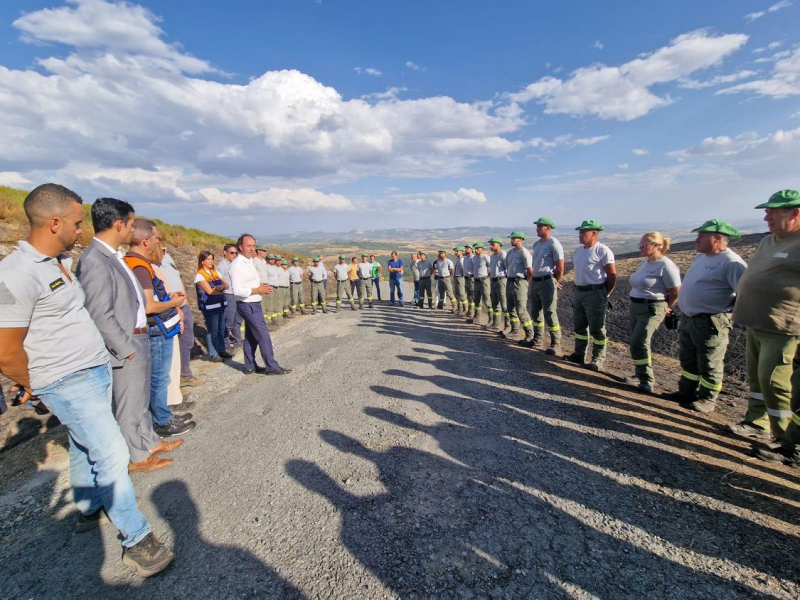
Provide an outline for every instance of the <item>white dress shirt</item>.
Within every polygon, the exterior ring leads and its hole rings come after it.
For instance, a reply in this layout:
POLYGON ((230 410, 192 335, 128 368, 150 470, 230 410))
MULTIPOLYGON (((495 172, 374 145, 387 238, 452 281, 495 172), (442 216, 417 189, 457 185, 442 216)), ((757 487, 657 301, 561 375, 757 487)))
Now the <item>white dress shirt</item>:
POLYGON ((252 290, 261 286, 261 280, 258 272, 253 263, 252 258, 247 258, 240 254, 232 263, 230 267, 230 276, 232 285, 233 293, 237 301, 244 302, 261 302, 261 294, 253 294, 252 290))
POLYGON ((94 239, 105 246, 108 250, 112 252, 123 267, 126 273, 131 280, 136 291, 138 307, 137 308, 137 315, 135 327, 137 329, 143 328, 147 326, 147 319, 145 311, 146 302, 140 285, 136 277, 123 259, 124 254, 121 254, 119 250, 113 248, 102 240, 95 237, 94 239))

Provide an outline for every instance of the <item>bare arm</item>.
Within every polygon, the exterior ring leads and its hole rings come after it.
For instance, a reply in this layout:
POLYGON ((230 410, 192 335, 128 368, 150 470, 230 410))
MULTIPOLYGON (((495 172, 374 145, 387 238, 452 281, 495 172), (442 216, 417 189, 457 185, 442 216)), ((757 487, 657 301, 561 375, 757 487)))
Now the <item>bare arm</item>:
POLYGON ((667 300, 668 312, 671 312, 672 308, 676 304, 679 294, 680 286, 668 289, 667 300))
POLYGON ((0 372, 9 379, 24 388, 27 392, 31 393, 28 367, 28 358, 23 346, 23 342, 28 330, 27 328, 2 328, 0 331, 0 372))
POLYGON ((615 287, 617 278, 616 269, 616 263, 611 263, 613 264, 605 265, 604 269, 607 275, 606 283, 607 295, 610 296, 613 291, 615 287))

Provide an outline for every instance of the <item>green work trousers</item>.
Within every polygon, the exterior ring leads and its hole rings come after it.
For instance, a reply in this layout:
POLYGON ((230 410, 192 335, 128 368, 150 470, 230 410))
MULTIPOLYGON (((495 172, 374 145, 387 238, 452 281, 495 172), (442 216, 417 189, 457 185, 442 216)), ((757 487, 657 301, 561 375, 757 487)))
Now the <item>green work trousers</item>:
POLYGON ((454 291, 459 308, 460 306, 463 310, 467 310, 468 306, 466 291, 466 278, 463 276, 455 276, 454 279, 455 287, 454 291))
POLYGON ((630 307, 630 353, 635 369, 635 374, 641 383, 653 386, 654 380, 651 353, 651 340, 653 335, 665 318, 667 311, 667 305, 666 301, 654 303, 642 303, 634 302, 631 298, 630 307))
POLYGON ((510 317, 512 328, 520 324, 526 331, 532 328, 533 322, 528 312, 527 307, 529 288, 528 282, 524 277, 520 277, 513 280, 508 280, 506 292, 510 317))
POLYGON ((561 338, 561 331, 557 313, 557 301, 558 297, 557 292, 556 281, 554 276, 542 281, 531 281, 529 288, 529 313, 534 321, 533 326, 539 330, 543 329, 546 322, 551 335, 552 339, 559 342, 561 338))
POLYGON ((302 283, 290 283, 291 301, 291 307, 292 311, 296 310, 299 307, 301 311, 305 308, 304 297, 304 291, 303 287, 302 283))
POLYGON ((337 309, 341 306, 343 298, 346 296, 351 306, 355 305, 354 304, 354 300, 349 279, 348 280, 338 281, 337 279, 336 304, 337 309))
POLYGON ((311 305, 314 310, 318 305, 324 308, 326 306, 326 302, 325 298, 326 294, 325 287, 325 281, 320 282, 312 282, 311 287, 311 305))
POLYGON ((782 441, 783 445, 793 449, 800 444, 800 368, 796 360, 791 380, 792 389, 791 408, 793 413, 792 420, 788 425, 782 441))
POLYGON ((276 289, 274 287, 272 293, 268 294, 261 294, 262 302, 262 309, 264 316, 268 323, 271 322, 273 312, 272 308, 274 301, 274 296, 276 289))
POLYGON ((575 335, 575 346, 574 353, 584 358, 591 337, 592 343, 592 361, 600 361, 605 359, 606 351, 606 329, 605 325, 608 302, 607 290, 603 287, 584 291, 575 289, 573 296, 573 324, 575 335))
POLYGON ((474 298, 474 278, 469 276, 465 276, 465 286, 466 302, 465 306, 467 309, 475 307, 474 298))
POLYGON ((507 283, 507 277, 499 277, 491 280, 491 307, 489 311, 490 316, 494 314, 508 318, 507 293, 506 289, 507 283))
POLYGON ((489 276, 482 278, 473 278, 474 293, 473 296, 475 309, 476 313, 475 316, 476 321, 480 315, 483 305, 487 307, 490 317, 491 315, 491 282, 489 276))
POLYGON ((722 388, 725 355, 728 344, 731 325, 731 313, 718 313, 710 315, 698 315, 691 317, 685 315, 681 316, 679 335, 679 357, 682 373, 679 383, 679 392, 689 400, 716 400, 722 388))
POLYGON ((446 277, 440 277, 437 281, 439 296, 439 305, 440 307, 444 306, 445 298, 449 299, 452 307, 454 307, 456 303, 456 297, 453 290, 453 279, 451 275, 446 277))
POLYGON ((745 421, 751 423, 771 432, 775 438, 782 441, 789 425, 794 416, 792 409, 792 391, 793 361, 800 341, 798 337, 747 327, 746 341, 747 345, 746 355, 747 373, 750 395, 745 421))
POLYGON ((373 291, 372 280, 369 278, 365 279, 361 277, 359 287, 359 301, 362 305, 365 300, 371 303, 373 300, 373 291))
POLYGON ((419 281, 419 286, 418 307, 422 308, 423 306, 424 297, 427 293, 428 302, 430 308, 433 304, 432 285, 430 275, 426 277, 421 277, 419 281))

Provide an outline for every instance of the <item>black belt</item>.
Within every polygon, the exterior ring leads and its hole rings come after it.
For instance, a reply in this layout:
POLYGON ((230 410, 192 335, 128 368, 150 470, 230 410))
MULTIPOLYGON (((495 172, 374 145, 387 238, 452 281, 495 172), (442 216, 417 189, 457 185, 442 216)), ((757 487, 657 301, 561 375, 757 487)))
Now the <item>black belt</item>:
POLYGON ((318 280, 312 280, 313 283, 322 283, 326 280, 322 280, 316 281, 318 280))
POLYGON ((420 276, 420 279, 430 279, 431 276, 420 276))
POLYGON ((475 277, 472 275, 465 275, 465 277, 469 279, 473 279, 475 277))
POLYGON ((290 285, 300 285, 303 283, 301 282, 290 282, 290 285))
POLYGON ((497 277, 491 278, 492 281, 496 281, 500 279, 507 279, 507 277, 503 276, 499 276, 497 277))
POLYGON ((348 279, 338 279, 335 281, 340 282, 346 282, 350 280, 348 279))
POLYGON ((487 276, 480 277, 478 276, 474 276, 474 279, 480 280, 484 280, 490 278, 487 276))
POLYGON ((288 289, 288 286, 275 286, 278 287, 280 289, 288 289))
POLYGON ((455 278, 462 278, 465 276, 461 275, 454 275, 455 278))
POLYGON ((372 280, 372 278, 370 277, 360 277, 361 280, 372 280))
POLYGON ((596 284, 584 286, 576 285, 575 289, 579 291, 589 291, 602 289, 606 290, 606 286, 603 282, 603 284, 596 284))
POLYGON ((508 277, 507 280, 509 282, 515 282, 519 279, 525 279, 525 277, 508 277))
POLYGON ((691 316, 691 318, 702 318, 707 319, 712 317, 718 314, 729 314, 733 311, 722 311, 724 312, 716 313, 700 313, 696 315, 691 316))
POLYGON ((647 299, 635 297, 630 297, 630 301, 634 303, 650 304, 666 302, 666 299, 647 299))
POLYGON ((539 282, 551 279, 553 276, 552 274, 548 274, 540 277, 532 277, 533 281, 538 282, 539 282))

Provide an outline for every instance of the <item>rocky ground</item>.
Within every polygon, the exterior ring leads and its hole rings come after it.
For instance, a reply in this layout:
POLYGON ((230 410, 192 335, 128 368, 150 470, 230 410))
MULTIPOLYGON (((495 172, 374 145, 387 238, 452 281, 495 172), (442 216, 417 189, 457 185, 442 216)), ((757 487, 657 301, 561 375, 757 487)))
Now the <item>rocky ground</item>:
MULTIPOLYGON (((76 514, 70 500, 64 430, 57 426, 0 454, 2 598, 140 597, 145 598, 344 598, 797 598, 800 594, 800 472, 749 458, 747 443, 721 433, 719 425, 741 416, 744 405, 732 398, 712 415, 693 414, 655 396, 643 396, 613 379, 505 342, 442 311, 378 306, 371 311, 300 317, 275 334, 277 357, 294 372, 285 377, 243 376, 240 353, 230 364, 194 363, 206 383, 191 394, 198 425, 166 470, 133 476, 143 512, 178 556, 168 572, 142 581, 121 564, 117 531, 111 526, 82 535, 72 532, 76 514)), ((629 369, 623 348, 614 346, 610 363, 619 376, 629 369)), ((657 374, 675 367, 660 359, 657 374)))

